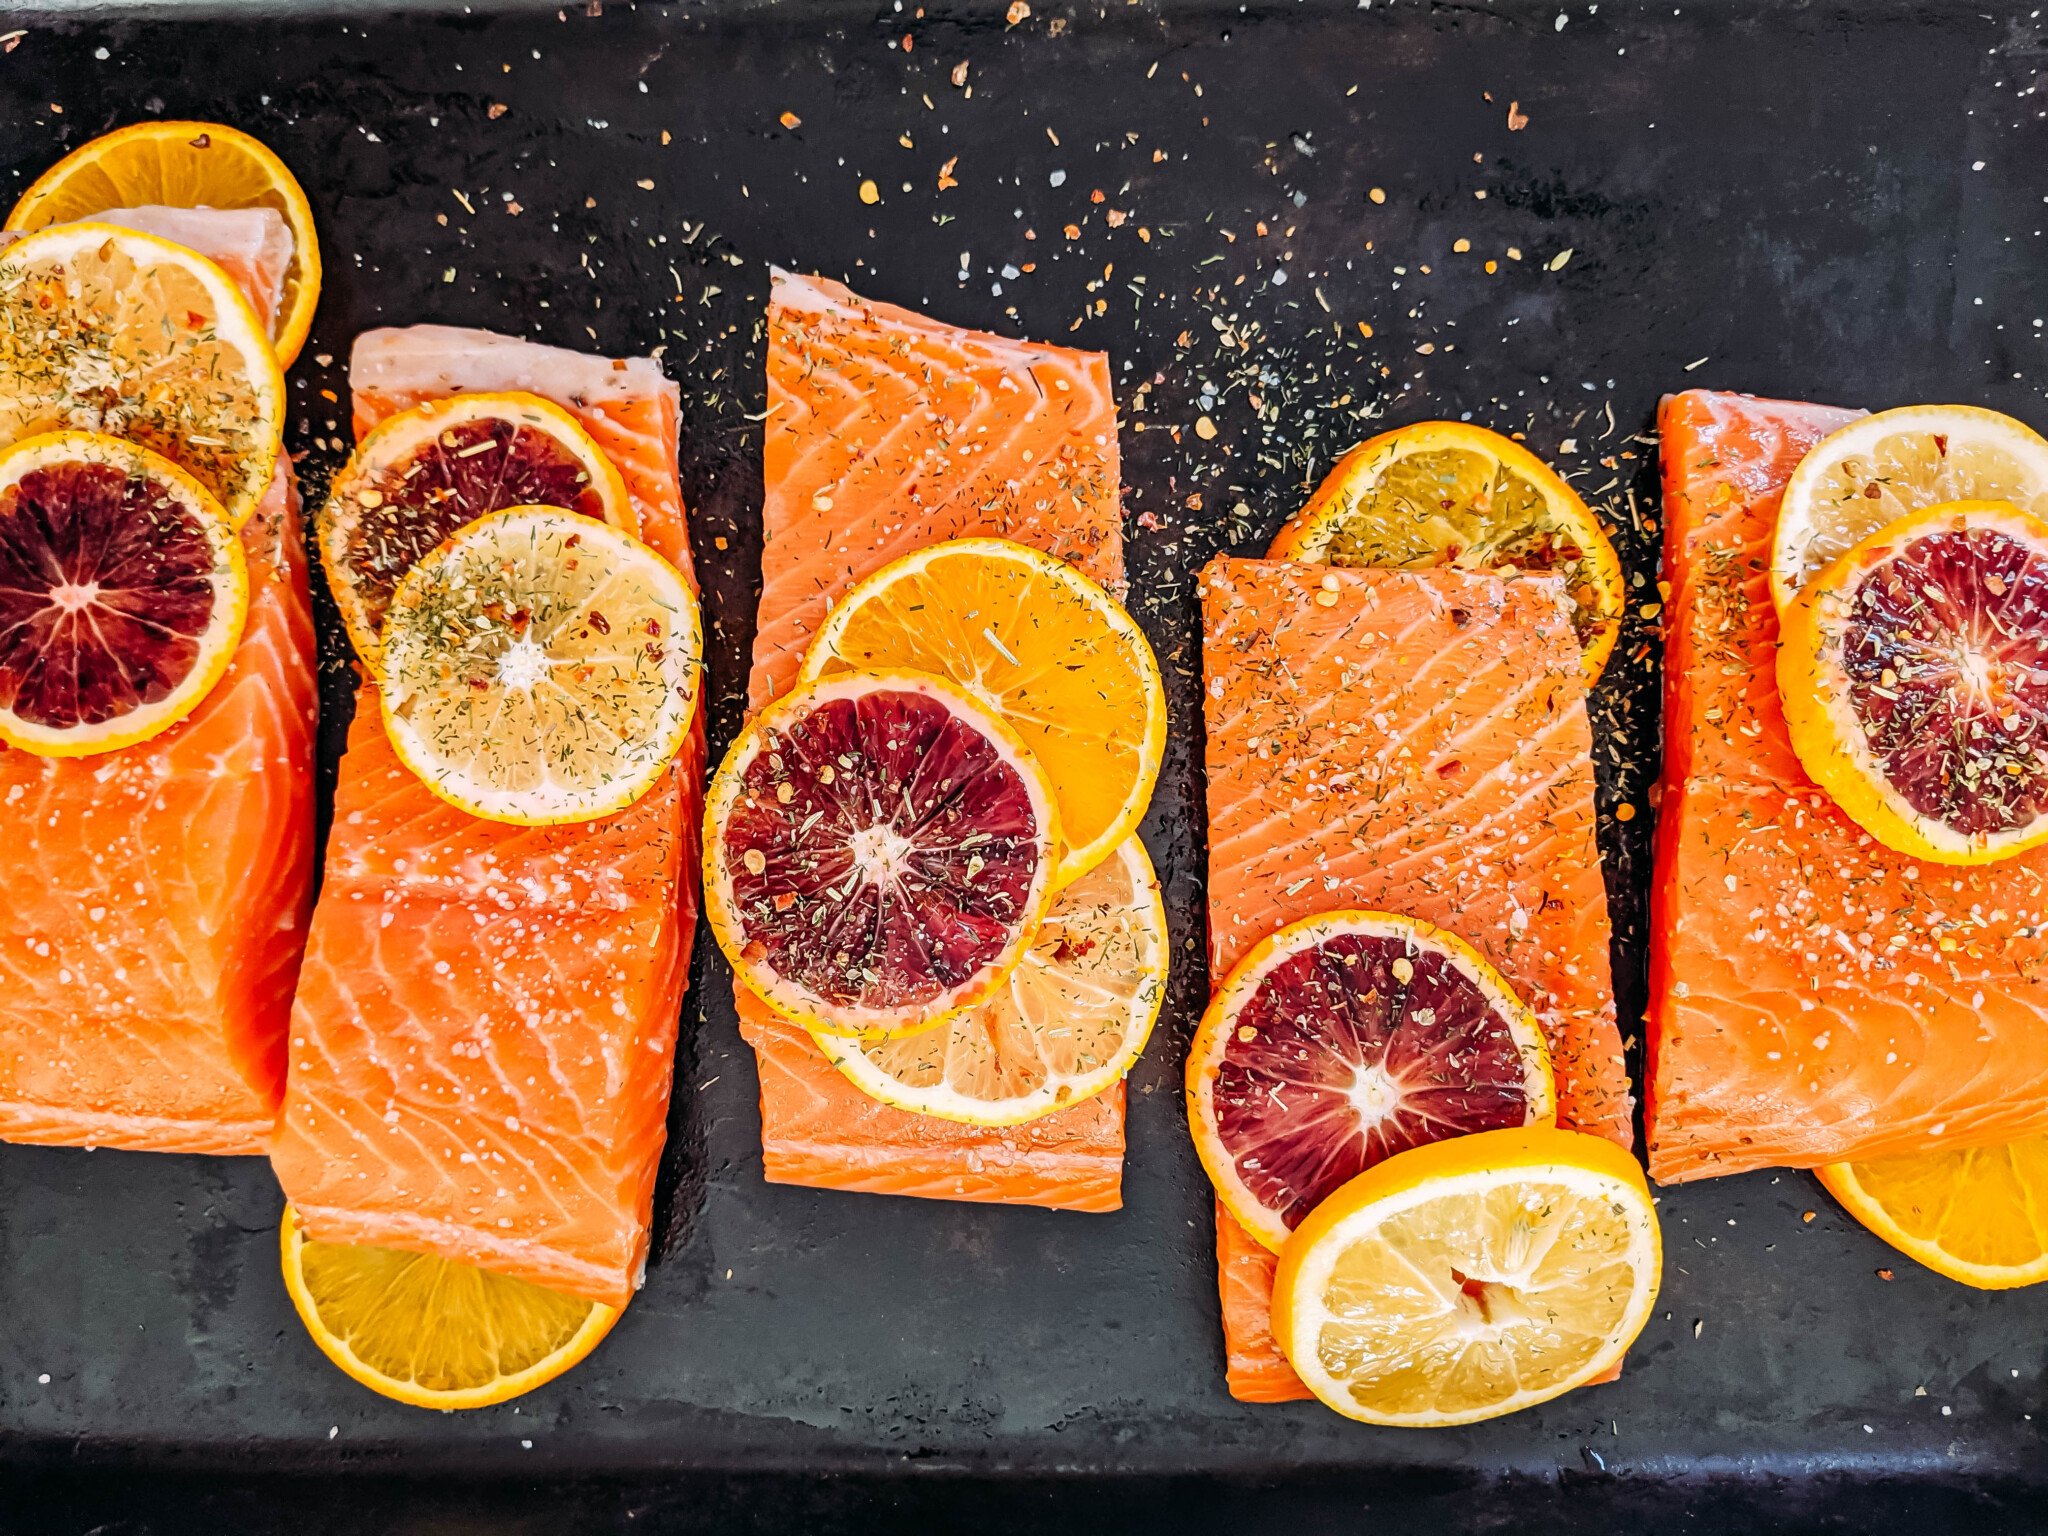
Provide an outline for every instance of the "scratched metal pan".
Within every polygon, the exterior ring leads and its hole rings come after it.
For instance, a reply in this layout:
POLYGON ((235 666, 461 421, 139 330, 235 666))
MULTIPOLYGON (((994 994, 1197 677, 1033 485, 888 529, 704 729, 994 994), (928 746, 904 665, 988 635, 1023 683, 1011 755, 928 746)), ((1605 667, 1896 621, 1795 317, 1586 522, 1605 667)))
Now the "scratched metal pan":
MULTIPOLYGON (((1371 1431, 1314 1406, 1245 1407, 1224 1394, 1207 1190, 1185 1134, 1175 1081, 1204 992, 1196 569, 1217 550, 1257 552, 1338 450, 1382 421, 1458 415, 1523 432, 1611 513, 1638 593, 1597 707, 1602 820, 1625 1027, 1639 1037, 1657 733, 1655 401, 1697 384, 1861 405, 1960 398, 2043 421, 2048 205, 2042 22, 2023 4, 1464 0, 1105 6, 853 4, 332 10, 275 2, 14 16, 0 66, 0 193, 97 131, 149 114, 227 119, 261 134, 300 172, 319 216, 329 275, 317 326, 292 377, 289 437, 315 489, 340 460, 349 340, 368 325, 453 321, 613 352, 658 351, 685 391, 683 465, 711 618, 714 746, 735 729, 758 580, 763 316, 769 262, 822 272, 954 322, 1107 350, 1119 393, 1133 601, 1169 676, 1173 740, 1146 834, 1167 885, 1178 967, 1164 1027, 1133 1079, 1124 1210, 1089 1217, 804 1191, 762 1183, 753 1071, 712 946, 698 945, 648 1285, 602 1350, 561 1382, 497 1410, 443 1417, 381 1401, 334 1372, 301 1333, 275 1273, 279 1192, 261 1161, 0 1147, 0 1523, 13 1530, 425 1532, 857 1527, 1316 1530, 1411 1518, 1431 1529, 1810 1528, 2030 1529, 2048 1500, 2048 1292, 1981 1295, 1904 1264, 1841 1216, 1807 1175, 1762 1173, 1665 1192, 1665 1295, 1622 1380, 1500 1422, 1434 1433, 1371 1431)), ((323 783, 330 785, 349 701, 338 626, 323 608, 323 783)))

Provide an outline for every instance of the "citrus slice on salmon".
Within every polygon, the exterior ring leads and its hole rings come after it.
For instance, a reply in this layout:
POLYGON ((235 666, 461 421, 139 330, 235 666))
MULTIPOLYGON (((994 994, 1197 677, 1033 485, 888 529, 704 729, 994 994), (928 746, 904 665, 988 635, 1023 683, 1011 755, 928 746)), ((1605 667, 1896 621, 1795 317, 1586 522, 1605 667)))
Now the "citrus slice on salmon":
POLYGON ((1197 1151, 1223 1202, 1248 1232, 1276 1252, 1322 1199, 1367 1168, 1410 1147, 1482 1130, 1555 1122, 1556 1099, 1540 1023, 1497 972, 1468 943, 1426 922, 1385 912, 1338 910, 1291 923, 1252 948, 1224 979, 1198 1027, 1185 1070, 1188 1114, 1197 1151))
POLYGON ((1118 1083, 1141 1055, 1164 1000, 1170 942, 1160 886, 1142 842, 1132 835, 1106 860, 1055 895, 1033 943, 1002 986, 985 1003, 908 1037, 878 1038, 813 1031, 816 1045, 839 1071, 871 1097, 905 1111, 976 1125, 1003 1126, 1024 1123, 1092 1098, 1118 1083))
POLYGON ((390 416, 368 434, 335 478, 317 523, 324 568, 357 655, 374 677, 381 666, 380 632, 393 592, 406 573, 445 539, 482 515, 524 505, 558 506, 638 535, 638 520, 623 478, 588 432, 563 408, 533 393, 461 394, 390 416))
MULTIPOLYGON (((293 173, 269 147, 243 131, 214 122, 156 121, 131 124, 87 142, 45 171, 18 200, 5 223, 8 230, 33 231, 50 225, 89 220, 112 211, 124 216, 150 210, 266 210, 276 212, 288 230, 281 271, 262 274, 264 286, 275 290, 274 344, 281 366, 290 367, 308 334, 321 289, 320 251, 310 204, 293 173)), ((129 223, 126 216, 106 221, 129 223)))
POLYGON ((242 545, 223 508, 197 481, 160 456, 125 441, 81 432, 59 432, 29 439, 0 452, 0 742, 43 756, 81 756, 109 752, 147 740, 189 716, 226 673, 240 642, 249 607, 249 581, 242 545))
POLYGON ((269 487, 281 446, 284 383, 270 342, 248 301, 220 266, 189 249, 137 231, 96 224, 67 224, 46 229, 0 249, 0 446, 55 430, 88 430, 136 442, 172 461, 207 488, 239 528, 269 487))
POLYGON ((1588 688, 1597 680, 1616 641, 1627 594, 1618 555, 1590 508, 1548 464, 1510 438, 1468 423, 1431 420, 1371 437, 1341 457, 1306 505, 1278 532, 1267 558, 1346 566, 1418 570, 1439 567, 1561 575, 1571 600, 1588 688))
POLYGON ((809 679, 848 670, 910 669, 948 677, 997 710, 1028 744, 1051 780, 1059 803, 1063 843, 1056 881, 1062 885, 1081 877, 1125 842, 1149 805, 1166 742, 1166 701, 1156 659, 1141 630, 1111 594, 1064 560, 1013 540, 983 537, 945 541, 905 556, 856 584, 832 610, 806 652, 800 676, 809 679))
POLYGON ((848 673, 800 686, 754 719, 735 742, 707 792, 704 853, 707 916, 736 976, 773 1008, 812 1028, 842 1033, 902 1034, 927 1027, 990 998, 1020 962, 1048 909, 1059 833, 1057 804, 1045 774, 1017 734, 958 686, 925 673, 848 673))
POLYGON ((417 1407, 452 1410, 486 1407, 518 1397, 556 1378, 585 1358, 608 1333, 621 1313, 613 1308, 460 1262, 398 1249, 323 1242, 307 1237, 288 1203, 280 1225, 281 1264, 287 1291, 309 1335, 333 1363, 356 1381, 385 1397, 417 1407))
POLYGON ((1303 1382, 1331 1409, 1364 1423, 1436 1428, 1478 1422, 1533 1406, 1600 1379, 1616 1367, 1651 1315, 1661 1284, 1661 1235, 1652 1196, 1634 1157, 1604 1138, 1547 1127, 1486 1131, 1404 1151, 1355 1178, 1324 1201, 1289 1238, 1274 1279, 1273 1334, 1303 1382))
POLYGON ((515 507, 477 518, 410 570, 393 594, 381 637, 383 718, 395 752, 437 797, 485 819, 529 825, 596 820, 630 806, 665 776, 689 733, 700 692, 702 637, 696 598, 674 567, 636 538, 560 507, 515 507))
POLYGON ((2008 1289, 2048 1281, 2048 1137, 2033 1137, 2013 1142, 1822 1166, 1815 1171, 1824 1186, 1859 1223, 1896 1249, 1947 1278, 1980 1289, 2008 1289))
POLYGON ((2048 523, 2006 502, 1967 501, 1928 507, 1884 526, 1810 580, 1785 614, 1776 671, 1791 742, 1807 772, 1853 820, 1890 849, 1945 864, 1989 863, 2048 843, 2048 523))
POLYGON ((1769 590, 1781 617, 1812 577, 1866 538, 1907 515, 1941 503, 1970 500, 2005 500, 2048 517, 2048 440, 2011 416, 1975 406, 1919 405, 1862 416, 1838 428, 1814 444, 1798 462, 1785 484, 1773 529, 1769 590))

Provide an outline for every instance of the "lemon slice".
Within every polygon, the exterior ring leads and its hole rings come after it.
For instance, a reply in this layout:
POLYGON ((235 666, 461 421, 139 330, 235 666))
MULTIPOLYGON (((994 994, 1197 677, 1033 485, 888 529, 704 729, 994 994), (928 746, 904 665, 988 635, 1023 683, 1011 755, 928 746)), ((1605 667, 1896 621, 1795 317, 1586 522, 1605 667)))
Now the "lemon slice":
POLYGON ((1078 878, 1115 851, 1135 829, 1150 802, 1165 747, 1166 704, 1157 662, 1144 634, 1111 595, 1066 562, 1030 547, 996 537, 945 541, 893 562, 854 587, 833 609, 808 648, 801 675, 808 680, 848 670, 912 669, 944 677, 970 690, 1021 735, 1053 782, 1065 840, 1054 880, 1061 885, 1078 878))
POLYGON ((1661 1282, 1661 1240, 1656 1213, 1642 1172, 1628 1153, 1601 1138, 1553 1128, 1486 1131, 1400 1152, 1340 1188, 1297 1228, 1280 1257, 1273 1289, 1273 1334, 1297 1373, 1318 1399, 1346 1417, 1381 1425, 1431 1427, 1471 1423, 1531 1407, 1602 1377, 1619 1362, 1650 1316, 1661 1282))
POLYGON ((2048 518, 2048 440, 2008 415, 1973 406, 1925 405, 1899 408, 1859 418, 1821 440, 1802 458, 1785 487, 1775 527, 1770 578, 1774 603, 1781 617, 1815 574, 1873 534, 1905 516, 1937 504, 1969 500, 2002 500, 2048 518))
POLYGON ((280 365, 290 367, 308 334, 321 288, 321 258, 311 207, 298 181, 275 153, 253 136, 223 124, 187 121, 149 121, 130 125, 88 141, 42 174, 19 199, 5 223, 9 230, 34 231, 51 225, 91 219, 104 211, 152 206, 230 209, 269 207, 280 213, 290 230, 294 249, 284 274, 282 302, 273 328, 280 365))
POLYGON ((379 1394, 414 1406, 450 1410, 489 1407, 535 1389, 582 1361, 608 1333, 621 1313, 613 1308, 453 1261, 397 1249, 324 1243, 307 1237, 288 1203, 280 1227, 282 1274, 292 1302, 313 1341, 339 1369, 379 1394))
POLYGON ((472 814, 499 822, 542 824, 596 819, 629 807, 663 777, 687 735, 700 692, 702 636, 697 602, 678 572, 656 553, 624 532, 562 508, 529 506, 492 513, 466 526, 410 571, 394 593, 381 639, 384 667, 380 688, 384 720, 396 753, 433 793, 472 814))
POLYGON ((1588 688, 1597 680, 1616 641, 1627 594, 1619 557, 1589 507, 1550 466, 1513 440, 1467 422, 1435 421, 1414 424, 1370 438, 1340 458, 1305 507, 1283 527, 1268 550, 1268 558, 1341 566, 1422 569, 1443 566, 1480 570, 1512 570, 1561 576, 1571 601, 1588 688))
POLYGON ((1160 886, 1142 842, 1133 835, 1107 860, 1056 894, 1028 952, 992 998, 934 1028, 900 1038, 851 1037, 813 1029, 813 1038, 833 1065, 868 1095, 900 1109, 971 1124, 1000 1127, 1036 1119, 1097 1095, 1121 1080, 1141 1054, 1164 1000, 1169 944, 1160 886))
POLYGON ((86 223, 56 226, 28 236, 0 251, 0 446, 53 430, 85 430, 134 441, 179 465, 209 490, 239 529, 269 487, 282 432, 283 380, 271 345, 246 298, 218 266, 188 249, 137 231, 86 223))
POLYGON ((250 595, 244 551, 223 509, 197 481, 158 455, 123 440, 64 431, 29 439, 0 452, 0 742, 43 756, 81 756, 109 752, 150 739, 190 716, 231 666, 245 625, 250 595))
POLYGON ((1815 1170, 1822 1184, 1858 1222, 1896 1249, 1945 1277, 1979 1289, 2007 1289, 2048 1281, 2048 1137, 2034 1137, 2004 1144, 1825 1166, 1815 1170))
POLYGON ((637 535, 639 522, 622 476, 574 416, 549 400, 523 392, 460 394, 390 416, 367 435, 334 480, 316 523, 324 570, 358 656, 373 677, 382 667, 379 634, 392 592, 407 571, 447 537, 482 515, 515 506, 540 504, 563 507, 637 535))

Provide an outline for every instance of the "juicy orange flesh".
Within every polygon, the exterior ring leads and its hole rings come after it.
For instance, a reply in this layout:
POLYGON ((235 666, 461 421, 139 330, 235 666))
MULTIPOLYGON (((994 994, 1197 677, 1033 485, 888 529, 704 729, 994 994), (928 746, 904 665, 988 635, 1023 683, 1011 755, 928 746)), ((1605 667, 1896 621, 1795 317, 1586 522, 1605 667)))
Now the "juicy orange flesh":
POLYGON ((1625 1207, 1563 1187, 1532 1182, 1428 1200, 1391 1218, 1338 1256, 1324 1299, 1329 1313, 1314 1340, 1320 1363, 1363 1406, 1389 1414, 1454 1413, 1556 1384, 1586 1369, 1622 1325, 1634 1290, 1632 1227, 1625 1207))
POLYGON ((1852 1173, 1864 1196, 1877 1205, 1908 1238, 1940 1249, 1974 1268, 2017 1269, 2040 1264, 2048 1254, 2048 1137, 1959 1151, 1932 1153, 1853 1164, 1852 1173))
POLYGON ((596 1304, 472 1266, 401 1250, 301 1241, 299 1265, 322 1327, 369 1369, 391 1381, 438 1393, 472 1390, 533 1368, 571 1344, 587 1321, 596 1304))

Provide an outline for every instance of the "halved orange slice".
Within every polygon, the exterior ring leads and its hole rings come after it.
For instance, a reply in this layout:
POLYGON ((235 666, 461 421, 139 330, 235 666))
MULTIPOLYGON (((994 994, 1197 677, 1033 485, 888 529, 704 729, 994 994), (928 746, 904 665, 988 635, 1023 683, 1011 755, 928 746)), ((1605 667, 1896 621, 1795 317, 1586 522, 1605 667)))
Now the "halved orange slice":
POLYGON ((7 217, 6 229, 26 231, 93 218, 103 212, 159 206, 182 209, 274 209, 288 226, 293 248, 282 277, 282 295, 274 325, 274 344, 281 366, 290 367, 308 334, 321 288, 321 257, 311 207, 297 179, 273 151, 249 134, 223 124, 187 121, 153 121, 129 125, 92 140, 70 153, 33 182, 7 217))
POLYGON ((1618 554, 1589 507, 1549 465, 1512 439, 1468 423, 1430 420, 1379 434, 1342 455, 1304 508, 1283 527, 1268 550, 1268 558, 1344 566, 1421 569, 1439 566, 1561 576, 1571 604, 1588 688, 1597 680, 1616 641, 1627 596, 1618 554))
POLYGON ((925 673, 846 673, 801 685, 757 715, 736 740, 707 792, 704 844, 706 909, 715 937, 740 980, 777 1011, 812 1028, 844 1034, 903 1034, 929 1027, 991 998, 1021 962, 1049 908, 1060 833, 1057 800, 1043 769, 1015 731, 958 685, 925 673))
POLYGON ((247 299, 218 266, 185 247, 136 231, 87 222, 50 227, 0 250, 0 446, 54 430, 88 430, 136 442, 184 468, 218 500, 238 528, 253 511, 271 482, 281 442, 284 388, 276 357, 247 299))
POLYGON ((2048 841, 2048 523, 2007 503, 1977 501, 1934 506, 1890 523, 1811 578, 1784 616, 1777 665, 1779 690, 1793 746, 1807 772, 1853 820, 1890 849, 1945 864, 1980 864, 2008 858, 2048 841))
POLYGON ((551 401, 524 392, 462 394, 392 415, 367 435, 335 478, 317 520, 317 534, 328 581, 359 657, 373 677, 381 668, 380 633, 393 591, 408 571, 452 534, 484 514, 524 505, 554 505, 638 535, 637 516, 621 474, 574 416, 551 401))
POLYGON ((2048 1135, 1988 1146, 1837 1164, 1815 1169, 1820 1181, 1856 1220, 1893 1247, 1943 1276, 1979 1289, 2008 1289, 2048 1281, 2048 1135))
POLYGON ((1189 1120, 1197 1151, 1225 1206, 1256 1239, 1276 1252, 1322 1199, 1361 1171, 1402 1150, 1474 1131, 1554 1122, 1555 1096, 1547 1048, 1539 1023, 1499 974, 1462 939, 1418 919, 1383 912, 1339 910, 1291 923, 1255 946, 1226 977, 1202 1018, 1185 1067, 1189 1120))
POLYGON ((222 508, 196 480, 159 456, 121 440, 70 431, 31 438, 0 453, 0 741, 42 756, 80 756, 108 752, 149 739, 186 718, 219 682, 233 660, 248 612, 248 580, 242 545, 222 508))

